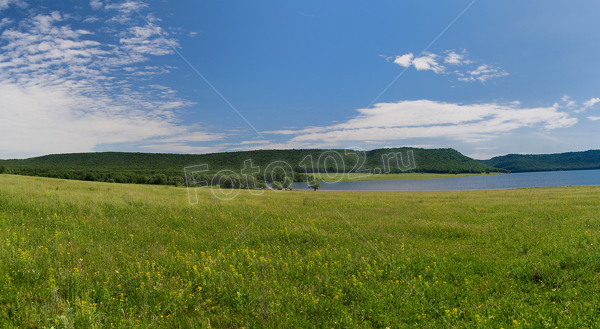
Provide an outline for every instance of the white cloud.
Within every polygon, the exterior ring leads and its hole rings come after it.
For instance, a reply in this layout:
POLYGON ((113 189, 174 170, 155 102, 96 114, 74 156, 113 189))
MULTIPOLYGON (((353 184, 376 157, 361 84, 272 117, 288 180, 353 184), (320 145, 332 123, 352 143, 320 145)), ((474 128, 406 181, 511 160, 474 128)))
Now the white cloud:
MULTIPOLYGON (((143 147, 163 145, 180 145, 174 151, 186 149, 186 143, 201 143, 222 139, 225 135, 204 133, 195 127, 182 125, 178 118, 178 110, 193 104, 176 96, 176 91, 156 84, 140 88, 133 88, 132 82, 144 80, 168 70, 153 66, 136 66, 155 56, 162 56, 172 53, 171 46, 178 47, 177 40, 160 38, 156 33, 160 29, 147 26, 130 26, 118 35, 121 44, 106 44, 103 37, 89 31, 73 29, 65 23, 66 16, 56 11, 46 15, 40 14, 22 20, 15 28, 4 30, 1 35, 2 46, 0 50, 0 157, 16 156, 20 157, 56 153, 93 151, 98 144, 126 143, 143 147)), ((132 7, 120 6, 118 16, 132 7)), ((205 146, 192 146, 188 150, 199 149, 205 146)))
MULTIPOLYGON (((136 1, 124 1, 126 2, 114 3, 108 3, 104 5, 104 9, 109 10, 115 10, 119 14, 107 20, 107 23, 111 23, 130 24, 133 20, 133 15, 137 16, 137 12, 140 10, 148 7, 148 5, 142 2, 136 1)), ((146 17, 147 21, 153 22, 156 20, 152 14, 146 17)))
MULTIPOLYGON (((446 67, 438 62, 443 57, 443 63, 455 66, 469 65, 475 62, 466 58, 469 55, 465 49, 460 54, 453 50, 447 50, 443 56, 432 53, 428 52, 424 52, 420 57, 414 58, 414 54, 410 53, 400 56, 396 56, 394 63, 404 67, 414 66, 417 71, 425 71, 430 70, 438 74, 452 74, 457 75, 459 81, 470 82, 479 81, 484 83, 490 79, 509 75, 505 70, 489 65, 483 64, 471 70, 466 71, 462 70, 446 71, 446 67)), ((384 58, 389 61, 389 58, 379 54, 379 56, 384 58)))
POLYGON ((0 11, 6 9, 12 4, 13 4, 19 7, 23 8, 27 6, 27 4, 25 1, 19 0, 0 0, 0 11))
POLYGON ((521 102, 519 101, 512 101, 514 102, 509 102, 510 105, 515 106, 515 107, 520 106, 521 102))
POLYGON ((13 20, 10 18, 7 17, 0 20, 0 29, 4 29, 3 28, 11 25, 14 24, 14 20, 13 20))
POLYGON ((424 56, 419 57, 414 59, 412 63, 415 68, 419 71, 424 70, 433 70, 436 74, 441 73, 445 70, 445 67, 437 63, 436 59, 437 55, 430 53, 425 53, 424 56))
POLYGON ((471 142, 489 140, 500 134, 523 128, 554 129, 570 127, 577 122, 577 118, 571 118, 568 113, 560 112, 553 107, 541 108, 516 108, 514 104, 507 105, 487 104, 465 105, 424 100, 416 101, 403 101, 396 103, 380 103, 369 109, 359 109, 360 116, 356 119, 337 125, 322 127, 311 127, 300 130, 290 130, 263 132, 272 134, 295 135, 288 143, 327 143, 331 146, 343 141, 394 141, 415 138, 445 138, 471 142))
POLYGON ((180 47, 177 41, 173 39, 166 39, 159 36, 163 34, 161 27, 145 25, 147 26, 134 26, 129 28, 126 32, 122 33, 123 38, 119 39, 123 49, 130 54, 143 55, 147 54, 154 55, 164 55, 172 53, 172 47, 180 47))
POLYGON ((456 53, 454 51, 450 51, 447 55, 445 59, 444 58, 444 63, 450 64, 453 65, 459 65, 463 63, 463 60, 464 56, 456 53))
POLYGON ((436 59, 437 55, 430 53, 424 53, 424 55, 420 57, 413 59, 414 55, 413 53, 409 53, 401 56, 397 56, 394 62, 399 65, 404 67, 408 67, 412 65, 419 71, 424 70, 431 70, 436 73, 440 73, 444 71, 445 67, 437 63, 436 59))
POLYGON ((584 106, 587 108, 589 108, 593 107, 596 103, 600 102, 600 98, 593 98, 586 102, 584 102, 584 106))
POLYGON ((600 117, 596 116, 591 116, 587 117, 587 118, 593 121, 595 121, 600 120, 600 117))
POLYGON ((107 4, 105 5, 105 9, 115 9, 119 11, 120 12, 126 13, 130 13, 148 7, 148 5, 142 2, 138 1, 125 1, 117 4, 107 4))
POLYGON ((100 21, 100 19, 98 17, 94 16, 89 16, 82 22, 90 23, 94 23, 100 21))
POLYGON ((570 109, 574 108, 576 106, 576 102, 574 101, 570 101, 570 96, 569 96, 565 94, 562 98, 561 101, 567 103, 563 106, 570 109))
POLYGON ((91 0, 90 3, 90 7, 91 5, 92 9, 97 10, 101 9, 103 6, 102 2, 98 0, 91 0))
POLYGON ((478 66, 476 70, 466 72, 471 75, 463 78, 457 78, 461 81, 471 82, 477 80, 481 82, 485 82, 492 78, 501 77, 509 74, 503 70, 500 70, 491 66, 485 64, 478 66))
POLYGON ((583 107, 578 110, 574 111, 574 112, 578 113, 580 112, 584 112, 588 109, 593 107, 596 103, 600 102, 600 98, 591 98, 590 100, 583 103, 584 107, 583 107))
POLYGON ((413 53, 409 53, 401 56, 397 56, 393 63, 395 63, 399 65, 404 67, 408 67, 412 64, 413 58, 414 57, 413 53))
MULTIPOLYGON (((577 107, 577 102, 572 100, 570 96, 565 94, 566 95, 563 95, 560 102, 554 103, 553 107, 557 108, 563 108, 572 109, 576 107, 577 107)), ((571 111, 574 113, 580 113, 584 112, 588 109, 592 108, 596 103, 600 102, 600 98, 591 98, 591 99, 585 102, 583 102, 583 107, 577 110, 571 111)))

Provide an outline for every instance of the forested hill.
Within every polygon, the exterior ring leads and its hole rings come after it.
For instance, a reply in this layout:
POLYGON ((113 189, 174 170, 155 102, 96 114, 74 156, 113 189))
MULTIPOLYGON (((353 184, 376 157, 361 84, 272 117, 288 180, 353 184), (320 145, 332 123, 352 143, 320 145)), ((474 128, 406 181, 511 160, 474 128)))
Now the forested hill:
POLYGON ((264 150, 203 154, 199 155, 185 154, 124 153, 120 152, 84 153, 50 155, 20 160, 0 160, 0 171, 3 165, 6 171, 16 174, 59 178, 132 183, 148 183, 163 184, 184 180, 184 168, 201 165, 208 166, 191 168, 187 172, 208 168, 203 174, 210 175, 226 169, 225 174, 235 173, 240 176, 243 168, 250 169, 244 173, 260 170, 263 174, 266 169, 279 167, 299 173, 309 172, 348 172, 360 170, 369 170, 376 173, 397 172, 458 173, 475 173, 504 171, 489 166, 467 157, 452 149, 393 148, 367 151, 335 150, 264 150))
POLYGON ((572 152, 556 154, 525 155, 511 154, 503 156, 499 156, 488 160, 480 160, 480 162, 494 167, 509 170, 513 172, 552 171, 571 170, 596 169, 600 169, 600 150, 590 150, 582 152, 572 152))

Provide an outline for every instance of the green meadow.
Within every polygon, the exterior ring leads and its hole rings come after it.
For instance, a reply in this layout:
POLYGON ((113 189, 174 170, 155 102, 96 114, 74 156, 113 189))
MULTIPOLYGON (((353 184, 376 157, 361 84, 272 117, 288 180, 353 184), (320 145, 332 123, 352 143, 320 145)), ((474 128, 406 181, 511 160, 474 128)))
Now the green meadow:
POLYGON ((251 195, 259 191, 242 191, 231 201, 222 201, 205 188, 198 190, 198 204, 189 204, 187 189, 168 186, 131 185, 0 175, 0 328, 388 328, 597 328, 600 318, 600 187, 572 187, 482 191, 440 192, 380 192, 266 191, 261 195, 251 195))

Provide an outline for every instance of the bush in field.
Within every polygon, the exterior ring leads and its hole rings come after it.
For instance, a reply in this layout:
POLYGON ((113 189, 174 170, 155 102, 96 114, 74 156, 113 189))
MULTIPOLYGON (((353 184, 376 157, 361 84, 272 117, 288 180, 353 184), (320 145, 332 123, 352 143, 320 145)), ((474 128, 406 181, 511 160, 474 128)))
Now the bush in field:
POLYGON ((283 188, 282 184, 280 182, 276 181, 274 181, 271 185, 273 189, 282 190, 283 188))
POLYGON ((282 184, 282 187, 285 189, 289 189, 291 188, 292 180, 288 177, 286 176, 282 184))
POLYGON ((320 189, 320 182, 318 180, 314 180, 314 182, 313 180, 309 186, 309 188, 313 189, 315 192, 319 187, 320 189))

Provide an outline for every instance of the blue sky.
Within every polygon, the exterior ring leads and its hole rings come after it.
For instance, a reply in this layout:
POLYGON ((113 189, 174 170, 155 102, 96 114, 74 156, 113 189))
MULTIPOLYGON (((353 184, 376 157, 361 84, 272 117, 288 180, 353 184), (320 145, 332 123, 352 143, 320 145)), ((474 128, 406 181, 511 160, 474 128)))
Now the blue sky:
POLYGON ((206 153, 238 150, 296 148, 374 148, 408 146, 431 148, 452 148, 479 160, 510 153, 556 153, 600 148, 600 78, 599 1, 380 1, 376 2, 322 1, 64 1, 0 0, 0 158, 19 158, 58 153, 112 151, 179 153, 206 153))

